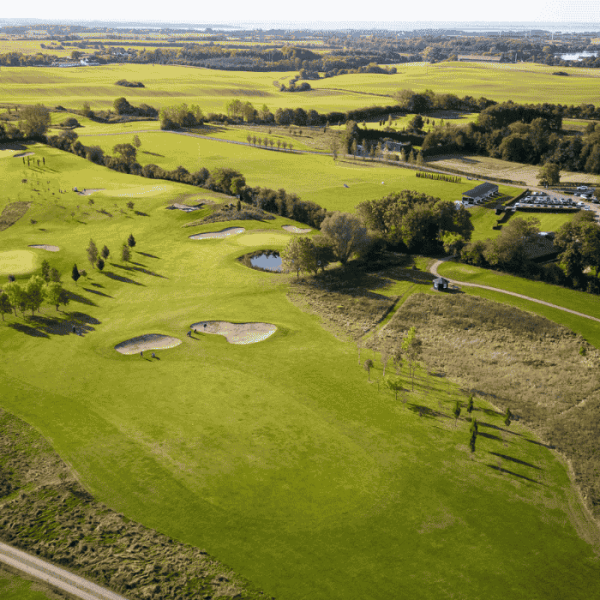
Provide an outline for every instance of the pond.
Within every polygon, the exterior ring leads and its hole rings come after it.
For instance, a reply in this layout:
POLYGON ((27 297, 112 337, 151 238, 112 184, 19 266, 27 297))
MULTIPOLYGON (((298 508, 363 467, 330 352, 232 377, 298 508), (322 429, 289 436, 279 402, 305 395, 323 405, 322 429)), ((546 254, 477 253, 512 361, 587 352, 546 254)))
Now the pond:
POLYGON ((240 257, 241 262, 247 266, 256 269, 273 272, 282 272, 282 259, 278 251, 272 250, 262 250, 240 257))

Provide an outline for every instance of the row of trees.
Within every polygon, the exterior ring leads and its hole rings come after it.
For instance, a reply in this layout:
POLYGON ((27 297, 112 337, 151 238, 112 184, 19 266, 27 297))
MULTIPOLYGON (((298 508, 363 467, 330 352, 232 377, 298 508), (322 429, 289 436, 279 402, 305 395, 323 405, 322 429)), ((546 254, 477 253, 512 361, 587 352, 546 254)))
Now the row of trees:
POLYGON ((293 144, 289 143, 285 140, 282 141, 281 139, 274 140, 266 137, 263 139, 254 135, 249 134, 246 139, 249 144, 261 146, 268 148, 269 147, 273 149, 276 145, 278 150, 283 148, 284 152, 289 146, 290 151, 293 151, 293 144))
POLYGON ((51 305, 55 305, 57 311, 60 305, 65 305, 69 303, 69 294, 62 286, 60 281, 47 280, 42 276, 38 275, 34 275, 22 286, 18 281, 12 281, 5 285, 3 290, 0 294, 0 312, 4 321, 4 315, 13 312, 17 317, 17 309, 25 316, 25 310, 31 310, 32 316, 38 311, 44 301, 51 305))
MULTIPOLYGON (((92 266, 101 271, 104 269, 106 261, 110 254, 110 250, 105 244, 99 253, 96 243, 91 238, 86 249, 88 260, 92 266)), ((136 245, 136 241, 133 235, 131 233, 126 242, 122 245, 121 252, 121 258, 123 262, 129 262, 131 259, 131 249, 136 245)), ((74 266, 72 276, 76 282, 79 277, 73 276, 77 272, 78 275, 79 273, 78 269, 74 266)))

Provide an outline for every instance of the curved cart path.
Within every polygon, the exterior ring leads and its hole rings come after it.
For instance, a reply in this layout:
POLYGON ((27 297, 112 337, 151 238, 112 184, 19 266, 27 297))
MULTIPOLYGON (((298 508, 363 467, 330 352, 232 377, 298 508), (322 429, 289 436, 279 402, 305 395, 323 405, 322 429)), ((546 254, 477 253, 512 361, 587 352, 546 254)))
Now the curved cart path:
POLYGON ((600 319, 583 313, 528 296, 494 287, 478 284, 449 279, 449 278, 439 274, 437 270, 442 263, 453 259, 455 257, 447 257, 433 263, 429 269, 430 273, 437 277, 443 277, 451 283, 466 286, 479 288, 501 293, 527 300, 553 308, 595 321, 600 323, 600 319))
POLYGON ((125 597, 111 591, 50 563, 0 542, 0 561, 35 578, 45 582, 83 600, 127 600, 125 597))

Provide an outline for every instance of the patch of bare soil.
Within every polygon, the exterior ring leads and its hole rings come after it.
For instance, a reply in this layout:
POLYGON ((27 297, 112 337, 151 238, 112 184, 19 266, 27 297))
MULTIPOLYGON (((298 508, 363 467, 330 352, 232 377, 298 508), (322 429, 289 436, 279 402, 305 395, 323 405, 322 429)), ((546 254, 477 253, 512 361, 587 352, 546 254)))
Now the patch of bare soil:
POLYGON ((509 408, 535 430, 538 435, 565 455, 572 464, 576 481, 588 506, 596 518, 600 518, 600 455, 598 451, 598 433, 600 426, 600 352, 568 329, 544 318, 509 306, 463 294, 443 295, 415 294, 408 299, 395 314, 377 338, 373 338, 366 343, 379 350, 383 344, 395 345, 412 325, 423 342, 423 361, 429 369, 444 372, 466 390, 475 391, 503 410, 509 408))
POLYGON ((133 522, 93 499, 77 482, 70 471, 42 436, 24 422, 0 409, 0 539, 21 549, 66 567, 77 574, 123 594, 133 600, 192 600, 224 597, 252 600, 265 600, 266 596, 202 550, 173 540, 166 536, 133 522))
POLYGON ((29 245, 28 247, 36 249, 42 249, 51 252, 56 252, 60 251, 60 247, 52 245, 42 244, 37 244, 35 245, 29 245))
POLYGON ((6 230, 9 227, 18 221, 27 211, 31 203, 19 201, 8 204, 5 208, 0 216, 0 231, 6 230))

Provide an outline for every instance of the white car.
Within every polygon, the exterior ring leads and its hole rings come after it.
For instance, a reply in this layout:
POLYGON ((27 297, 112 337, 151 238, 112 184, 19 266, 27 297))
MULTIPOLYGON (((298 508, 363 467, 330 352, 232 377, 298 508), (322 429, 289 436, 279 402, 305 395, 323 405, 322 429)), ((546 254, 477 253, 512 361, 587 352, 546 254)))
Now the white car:
POLYGON ((588 187, 586 186, 577 186, 576 190, 577 189, 579 191, 584 191, 588 190, 588 187))

